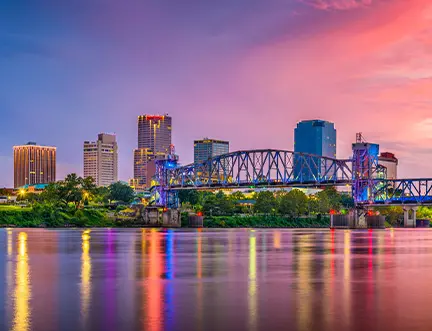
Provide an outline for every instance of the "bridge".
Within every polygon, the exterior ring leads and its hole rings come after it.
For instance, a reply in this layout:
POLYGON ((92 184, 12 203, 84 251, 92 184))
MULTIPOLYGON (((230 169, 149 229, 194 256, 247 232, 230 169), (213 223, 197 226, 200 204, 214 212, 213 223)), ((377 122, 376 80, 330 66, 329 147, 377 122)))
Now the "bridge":
POLYGON ((406 223, 415 222, 416 207, 420 205, 432 204, 432 178, 414 179, 387 179, 386 174, 380 173, 380 166, 378 162, 379 146, 375 144, 357 142, 353 147, 353 156, 349 159, 339 159, 283 150, 267 149, 238 151, 214 157, 201 163, 194 163, 183 166, 178 166, 178 157, 172 154, 165 159, 156 161, 156 173, 155 178, 158 184, 154 189, 156 205, 171 209, 178 208, 178 191, 184 189, 206 190, 211 189, 226 189, 270 187, 286 188, 291 187, 311 187, 320 188, 328 186, 351 186, 357 211, 364 211, 373 206, 388 205, 402 205, 406 211, 406 223))

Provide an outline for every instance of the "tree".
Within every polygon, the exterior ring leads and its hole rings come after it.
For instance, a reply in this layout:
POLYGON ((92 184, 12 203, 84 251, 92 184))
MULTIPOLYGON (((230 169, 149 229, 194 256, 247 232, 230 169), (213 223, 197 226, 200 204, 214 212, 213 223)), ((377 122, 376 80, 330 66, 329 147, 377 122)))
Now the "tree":
POLYGON ((211 216, 219 214, 218 205, 217 207, 216 200, 217 200, 215 195, 214 194, 210 192, 212 194, 207 194, 204 199, 202 206, 203 207, 203 211, 206 215, 210 215, 211 216))
POLYGON ((115 182, 109 186, 109 199, 112 200, 117 201, 121 201, 127 203, 131 202, 133 200, 134 196, 134 192, 132 188, 128 185, 121 182, 115 182))
POLYGON ((254 208, 256 212, 265 214, 269 214, 273 212, 277 209, 277 202, 275 197, 273 193, 269 191, 262 191, 257 194, 256 198, 256 202, 254 208))
POLYGON ((403 217, 403 208, 400 206, 387 206, 385 207, 381 207, 377 208, 382 216, 385 216, 387 222, 394 226, 394 225, 398 225, 402 221, 403 217))
POLYGON ((235 206, 232 200, 228 199, 228 198, 221 190, 216 194, 210 194, 206 195, 203 206, 204 213, 212 216, 233 215, 235 206))
POLYGON ((245 197, 244 193, 240 191, 236 191, 229 195, 229 199, 236 203, 239 201, 244 200, 245 200, 246 197, 245 197))
POLYGON ((341 195, 341 204, 343 208, 349 209, 354 208, 355 205, 353 197, 350 194, 344 193, 342 194, 341 195))
POLYGON ((279 212, 283 215, 288 215, 298 217, 307 213, 308 209, 308 198, 305 193, 297 189, 290 190, 290 192, 280 195, 279 200, 279 204, 278 208, 279 212))
POLYGON ((89 177, 82 179, 81 186, 82 186, 84 198, 87 200, 92 199, 98 194, 98 188, 95 183, 94 179, 92 177, 89 177))
POLYGON ((191 190, 187 189, 189 190, 180 190, 179 193, 179 200, 181 204, 185 203, 189 203, 193 205, 199 204, 198 203, 200 198, 199 193, 197 190, 191 190))
POLYGON ((319 193, 325 194, 328 198, 329 203, 330 205, 330 209, 336 210, 340 210, 340 209, 342 205, 341 200, 342 202, 341 195, 338 191, 337 191, 335 187, 327 187, 321 192, 319 193))
POLYGON ((59 191, 60 195, 66 204, 73 203, 78 210, 79 205, 83 199, 83 188, 82 190, 83 179, 74 173, 73 173, 66 176, 65 180, 59 182, 59 191))
POLYGON ((316 206, 316 210, 314 210, 314 212, 320 214, 327 213, 329 212, 331 208, 331 204, 330 199, 327 193, 328 192, 322 191, 320 192, 318 192, 315 196, 316 202, 317 200, 316 206))
POLYGON ((98 187, 94 195, 93 201, 96 203, 108 203, 109 201, 110 196, 110 192, 108 187, 98 187))

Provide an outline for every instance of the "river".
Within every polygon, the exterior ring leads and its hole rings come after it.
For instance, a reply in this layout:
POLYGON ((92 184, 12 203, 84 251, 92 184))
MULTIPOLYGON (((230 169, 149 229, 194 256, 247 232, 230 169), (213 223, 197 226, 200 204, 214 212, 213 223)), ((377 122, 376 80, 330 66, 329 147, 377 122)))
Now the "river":
POLYGON ((355 231, 259 229, 212 230, 98 229, 86 230, 0 229, 0 305, 0 330, 147 330, 151 331, 172 330, 365 330, 429 330, 432 323, 432 232, 427 229, 355 231))

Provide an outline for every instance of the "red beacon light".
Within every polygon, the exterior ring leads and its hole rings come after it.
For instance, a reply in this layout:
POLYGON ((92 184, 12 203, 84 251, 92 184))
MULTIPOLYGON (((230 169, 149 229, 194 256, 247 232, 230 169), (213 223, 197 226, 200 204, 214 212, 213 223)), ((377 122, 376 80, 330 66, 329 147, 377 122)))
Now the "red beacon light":
POLYGON ((198 213, 197 211, 197 216, 201 217, 202 215, 203 217, 203 214, 200 210, 198 213))
POLYGON ((329 213, 331 214, 329 215, 335 215, 336 213, 337 212, 333 209, 331 209, 329 213))

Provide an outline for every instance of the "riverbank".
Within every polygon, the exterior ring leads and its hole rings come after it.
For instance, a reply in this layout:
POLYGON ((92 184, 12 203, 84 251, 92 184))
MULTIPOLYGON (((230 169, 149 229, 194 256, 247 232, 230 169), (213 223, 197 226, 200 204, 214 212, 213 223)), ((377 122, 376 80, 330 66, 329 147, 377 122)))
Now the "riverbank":
POLYGON ((229 216, 207 217, 204 220, 204 227, 207 228, 330 228, 330 216, 316 216, 296 218, 266 215, 260 215, 258 216, 229 216))
MULTIPOLYGON (((41 205, 32 208, 28 207, 9 206, 9 207, 2 206, 0 209, 0 227, 35 228, 58 228, 81 227, 145 227, 140 218, 134 217, 119 217, 117 213, 105 208, 96 208, 72 209, 63 210, 41 205)), ((329 216, 316 216, 295 218, 267 215, 238 215, 234 216, 228 216, 206 217, 204 220, 204 228, 327 228, 331 225, 329 216)), ((188 213, 182 213, 182 227, 188 227, 188 213)))
POLYGON ((81 227, 110 227, 115 226, 115 221, 108 209, 69 209, 65 210, 61 209, 57 209, 47 206, 38 206, 33 208, 9 206, 6 209, 3 205, 0 209, 0 227, 44 228, 81 227))

